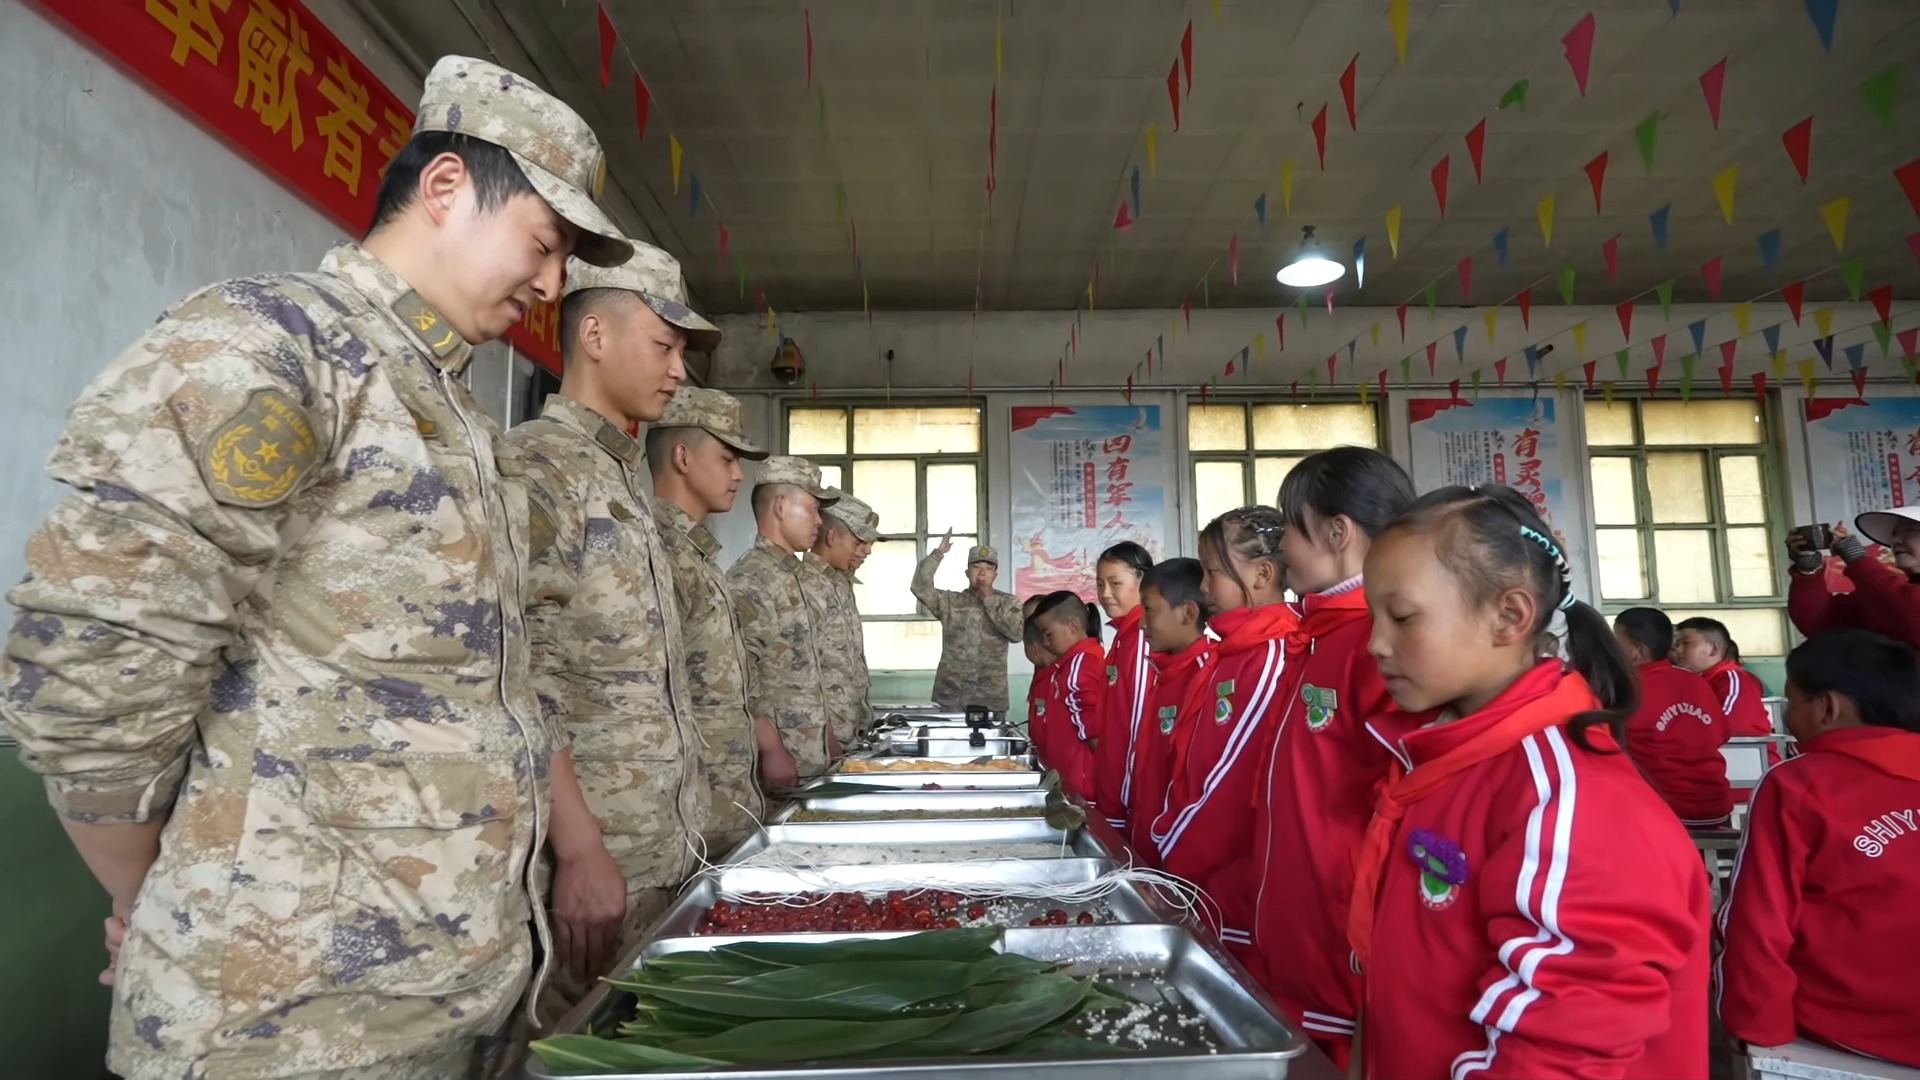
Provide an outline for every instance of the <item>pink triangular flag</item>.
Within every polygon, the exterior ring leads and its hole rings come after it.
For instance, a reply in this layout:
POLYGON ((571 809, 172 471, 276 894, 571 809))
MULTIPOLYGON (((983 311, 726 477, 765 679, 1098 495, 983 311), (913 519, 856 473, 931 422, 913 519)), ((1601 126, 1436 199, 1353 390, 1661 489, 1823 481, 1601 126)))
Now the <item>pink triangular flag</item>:
POLYGON ((1623 342, 1631 342, 1631 327, 1634 305, 1633 299, 1629 299, 1616 305, 1616 314, 1622 329, 1623 337, 1623 342))
POLYGON ((1459 259, 1456 268, 1462 290, 1462 304, 1470 304, 1471 255, 1459 259))
POLYGON ((1133 222, 1129 214, 1128 202, 1124 199, 1118 205, 1113 225, 1116 230, 1128 230, 1133 222))
POLYGON ((1710 298, 1717 299, 1719 295, 1721 286, 1721 257, 1717 256, 1702 264, 1701 271, 1706 283, 1710 298))
POLYGON ((1796 325, 1801 323, 1805 286, 1804 281, 1797 281, 1786 286, 1781 290, 1783 298, 1789 307, 1790 313, 1796 325))
POLYGON ((1339 84, 1351 130, 1357 131, 1357 122, 1355 96, 1358 54, 1356 53, 1339 78, 1339 84))
POLYGON ((603 3, 597 6, 597 17, 599 60, 599 84, 601 89, 607 88, 610 80, 610 66, 616 39, 616 31, 603 3))
POLYGON ((1610 282, 1617 280, 1618 258, 1618 252, 1620 236, 1616 234, 1602 243, 1603 256, 1609 277, 1610 282))
POLYGON ((1328 355, 1326 363, 1329 383, 1331 385, 1335 377, 1335 369, 1337 361, 1337 353, 1328 355))
POLYGON ((1608 159, 1608 153, 1604 151, 1584 167, 1589 179, 1593 194, 1597 214, 1602 207, 1602 192, 1606 167, 1608 159))
POLYGON ((1530 287, 1521 290, 1515 299, 1523 321, 1523 328, 1530 329, 1530 319, 1531 299, 1530 287))
POLYGON ((1431 179, 1440 214, 1444 216, 1446 211, 1448 178, 1450 167, 1450 155, 1441 158, 1433 167, 1431 171, 1431 179))
POLYGON ((1885 324, 1890 324, 1892 289, 1890 284, 1875 288, 1868 293, 1868 297, 1878 315, 1881 322, 1885 324))
POLYGON ((1732 381, 1734 369, 1730 356, 1731 352, 1730 348, 1734 343, 1730 341, 1722 345, 1723 357, 1727 357, 1718 370, 1723 393, 1730 395, 1732 390, 1732 381))
POLYGON ((1324 103, 1311 121, 1311 128, 1314 135, 1320 171, 1325 171, 1326 134, 1327 130, 1327 107, 1324 103))
POLYGON ((1562 39, 1565 55, 1575 77, 1580 94, 1584 97, 1587 91, 1589 69, 1595 33, 1595 15, 1589 11, 1562 39))
POLYGON ((1699 82, 1708 107, 1713 126, 1717 130, 1720 123, 1722 98, 1727 62, 1727 58, 1723 57, 1699 77, 1699 82))
POLYGON ((1810 162, 1811 133, 1814 117, 1810 115, 1784 132, 1782 138, 1783 144, 1803 184, 1808 178, 1810 162))
POLYGON ((1477 183, 1482 179, 1484 146, 1487 120, 1483 117, 1464 137, 1477 183))
POLYGON ((1169 72, 1167 79, 1168 93, 1171 105, 1173 121, 1173 129, 1177 132, 1180 128, 1180 62, 1175 61, 1169 72))
POLYGON ((1652 350, 1654 354, 1656 367, 1664 362, 1664 356, 1666 344, 1666 337, 1664 333, 1654 337, 1651 341, 1652 350))

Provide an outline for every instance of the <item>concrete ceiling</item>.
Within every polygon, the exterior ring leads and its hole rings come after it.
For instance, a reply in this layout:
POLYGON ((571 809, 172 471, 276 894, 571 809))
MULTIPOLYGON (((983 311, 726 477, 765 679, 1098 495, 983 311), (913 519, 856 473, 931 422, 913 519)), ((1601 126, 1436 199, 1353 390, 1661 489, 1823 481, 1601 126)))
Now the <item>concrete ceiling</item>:
POLYGON ((1366 237, 1365 289, 1350 271, 1335 293, 1338 305, 1418 303, 1433 279, 1442 305, 1462 302, 1455 264, 1472 257, 1472 301, 1485 305, 1532 286, 1542 303, 1557 296, 1556 273, 1573 266, 1580 303, 1612 303, 1676 278, 1678 300, 1708 300, 1700 265, 1722 258, 1722 302, 1758 298, 1804 276, 1810 300, 1845 298, 1839 263, 1863 258, 1869 286, 1890 281, 1899 297, 1920 295, 1920 269, 1906 239, 1920 224, 1891 173, 1920 152, 1920 10, 1915 0, 1851 0, 1841 6, 1832 52, 1823 51, 1802 0, 1682 0, 1677 18, 1663 0, 1409 0, 1409 59, 1397 66, 1384 0, 1223 0, 1218 17, 1200 0, 604 0, 619 35, 612 86, 599 89, 595 4, 588 0, 355 0, 422 58, 456 50, 494 56, 551 86, 597 125, 638 226, 685 262, 697 301, 714 312, 753 310, 738 286, 738 259, 779 310, 860 310, 863 296, 837 194, 843 187, 872 304, 877 310, 973 309, 977 275, 985 309, 1066 309, 1083 302, 1096 263, 1098 308, 1175 308, 1192 292, 1194 305, 1284 307, 1296 298, 1272 279, 1308 223, 1344 262, 1366 237), (1598 20, 1588 93, 1579 95, 1559 40, 1588 9, 1598 20), (1901 64, 1892 129, 1880 127, 1857 89, 1870 73, 1901 64), (985 187, 996 17, 1005 42, 998 94, 998 184, 989 215, 985 187), (1182 127, 1173 132, 1166 80, 1187 21, 1193 20, 1193 91, 1182 84, 1182 127), (687 174, 674 192, 667 133, 676 133, 706 197, 697 221, 689 219, 687 174), (1810 179, 1802 183, 1781 144, 1783 131, 1814 115, 1810 179), (1844 255, 1837 253, 1818 208, 1840 194, 1852 199, 1844 255), (1711 125, 1698 79, 1727 56, 1722 123, 1711 125), (1134 167, 1142 170, 1141 213, 1125 233, 1111 227, 1134 167), (636 139, 631 68, 643 72, 654 99, 644 140, 636 139), (1738 163, 1734 221, 1723 222, 1710 178, 1738 163), (1357 52, 1357 131, 1348 129, 1337 79, 1357 52), (1633 128, 1652 113, 1660 116, 1652 175, 1640 162, 1633 128), (1484 178, 1476 181, 1462 136, 1486 119, 1484 178), (1783 238, 1777 273, 1764 268, 1756 236, 1778 226, 1783 238), (1318 169, 1309 120, 1328 105, 1327 169, 1318 169), (1438 213, 1429 170, 1450 154, 1449 208, 1438 213), (1609 156, 1600 214, 1583 167, 1604 150, 1609 156), (1543 244, 1535 207, 1548 192, 1557 198, 1551 248, 1543 244), (802 9, 810 11, 817 96, 806 88, 802 9), (1531 82, 1525 108, 1495 109, 1503 92, 1519 78, 1531 82), (1655 248, 1648 214, 1671 204, 1668 246, 1655 248), (1390 252, 1384 214, 1403 207, 1398 259, 1390 252), (1619 279, 1608 281, 1601 245, 1619 235, 1619 279), (1291 213, 1282 206, 1279 171, 1295 163, 1291 213), (1508 261, 1497 265, 1491 237, 1509 228, 1508 261), (718 260, 716 219, 728 228, 730 265, 718 260), (1149 176, 1144 134, 1157 127, 1157 166, 1149 176), (1228 238, 1238 236, 1239 285, 1230 281, 1228 238), (1269 204, 1264 234, 1253 209, 1263 192, 1269 204))

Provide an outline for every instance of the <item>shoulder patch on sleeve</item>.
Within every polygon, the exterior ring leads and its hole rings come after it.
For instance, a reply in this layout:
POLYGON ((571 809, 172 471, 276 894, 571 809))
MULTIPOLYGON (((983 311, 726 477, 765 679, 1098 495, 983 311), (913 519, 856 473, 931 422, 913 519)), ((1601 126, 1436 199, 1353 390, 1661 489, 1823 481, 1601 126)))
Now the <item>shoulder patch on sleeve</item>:
POLYGON ((529 541, 532 557, 536 559, 554 546, 557 541, 557 523, 552 513, 536 495, 529 494, 528 500, 529 522, 529 541))
POLYGON ((300 405, 280 390, 265 387, 251 393, 240 410, 217 427, 203 444, 198 460, 210 492, 217 502, 247 508, 262 508, 278 504, 288 498, 318 462, 319 447, 309 419, 300 405))

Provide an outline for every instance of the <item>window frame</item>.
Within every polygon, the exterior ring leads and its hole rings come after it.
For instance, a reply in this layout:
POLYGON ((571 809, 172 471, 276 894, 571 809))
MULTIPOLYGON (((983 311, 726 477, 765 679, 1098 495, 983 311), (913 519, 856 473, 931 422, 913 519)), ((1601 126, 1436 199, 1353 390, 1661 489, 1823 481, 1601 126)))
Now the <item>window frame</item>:
POLYGON ((1199 494, 1199 466, 1204 463, 1231 462, 1242 465, 1243 505, 1264 505, 1269 497, 1277 499, 1277 492, 1265 495, 1255 489, 1259 459, 1300 459, 1331 447, 1327 446, 1262 449, 1255 446, 1253 408, 1260 405, 1343 406, 1362 406, 1372 414, 1375 437, 1372 449, 1381 449, 1385 436, 1381 406, 1375 399, 1343 396, 1304 401, 1235 396, 1224 398, 1210 395, 1204 402, 1190 395, 1184 403, 1185 413, 1182 418, 1189 489, 1194 493, 1189 511, 1196 534, 1209 523, 1200 519, 1199 494), (1244 450, 1192 450, 1192 409, 1197 406, 1211 408, 1229 406, 1240 408, 1242 418, 1244 450))

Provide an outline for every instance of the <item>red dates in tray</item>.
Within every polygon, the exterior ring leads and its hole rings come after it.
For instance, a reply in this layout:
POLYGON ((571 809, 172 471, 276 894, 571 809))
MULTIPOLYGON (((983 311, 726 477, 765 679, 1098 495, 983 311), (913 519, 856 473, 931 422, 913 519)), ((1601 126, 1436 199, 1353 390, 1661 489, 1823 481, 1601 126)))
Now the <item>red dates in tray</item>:
POLYGON ((1000 899, 983 901, 948 891, 895 891, 873 897, 857 892, 782 894, 751 894, 738 901, 720 900, 704 914, 695 934, 779 934, 862 931, 908 931, 990 925, 1062 926, 1071 924, 1090 925, 1111 919, 1088 909, 1073 916, 1061 907, 1041 908, 1045 901, 1000 899))

